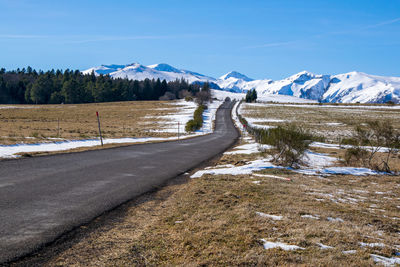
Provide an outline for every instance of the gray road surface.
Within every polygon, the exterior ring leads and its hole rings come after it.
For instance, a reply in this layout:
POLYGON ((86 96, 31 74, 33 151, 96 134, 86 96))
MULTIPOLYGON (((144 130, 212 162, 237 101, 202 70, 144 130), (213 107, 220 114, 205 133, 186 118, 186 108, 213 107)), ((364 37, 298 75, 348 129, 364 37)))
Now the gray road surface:
POLYGON ((91 220, 105 211, 112 209, 124 202, 160 186, 168 180, 194 167, 229 148, 238 136, 230 115, 232 103, 225 103, 217 112, 216 130, 213 134, 180 141, 137 145, 109 149, 5 161, 0 162, 0 264, 33 251, 43 245, 54 240, 63 233, 91 220))

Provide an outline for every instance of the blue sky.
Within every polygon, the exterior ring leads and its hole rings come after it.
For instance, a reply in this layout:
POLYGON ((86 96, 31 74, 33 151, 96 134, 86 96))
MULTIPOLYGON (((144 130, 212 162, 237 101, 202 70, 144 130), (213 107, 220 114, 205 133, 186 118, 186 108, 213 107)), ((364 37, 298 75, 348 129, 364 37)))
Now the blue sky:
POLYGON ((324 74, 336 74, 356 70, 372 74, 390 76, 400 76, 400 0, 359 0, 257 1, 216 0, 212 1, 173 0, 147 1, 61 0, 56 1, 40 0, 0 0, 0 66, 9 69, 21 68, 29 65, 37 69, 66 68, 81 70, 102 64, 124 64, 138 62, 143 64, 168 63, 178 68, 188 69, 208 75, 218 77, 234 69, 253 78, 281 79, 303 70, 324 74))

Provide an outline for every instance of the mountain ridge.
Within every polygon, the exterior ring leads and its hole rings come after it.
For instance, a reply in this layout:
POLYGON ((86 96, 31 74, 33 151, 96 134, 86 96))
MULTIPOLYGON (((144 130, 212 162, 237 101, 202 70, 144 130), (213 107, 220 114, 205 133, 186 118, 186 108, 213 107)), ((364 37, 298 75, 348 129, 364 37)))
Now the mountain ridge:
POLYGON ((147 66, 136 63, 124 65, 115 64, 103 65, 83 71, 84 75, 93 72, 97 75, 109 75, 115 78, 124 78, 142 80, 147 79, 158 79, 172 81, 179 79, 184 79, 191 83, 199 83, 210 82, 215 89, 237 93, 242 93, 252 89, 255 89, 259 95, 283 95, 290 96, 322 102, 341 103, 384 103, 390 101, 396 103, 400 103, 400 77, 389 77, 372 75, 356 71, 336 75, 316 74, 305 70, 284 79, 274 81, 270 79, 264 79, 254 80, 243 74, 236 71, 231 71, 217 79, 212 77, 188 70, 179 69, 165 63, 161 63, 147 66))

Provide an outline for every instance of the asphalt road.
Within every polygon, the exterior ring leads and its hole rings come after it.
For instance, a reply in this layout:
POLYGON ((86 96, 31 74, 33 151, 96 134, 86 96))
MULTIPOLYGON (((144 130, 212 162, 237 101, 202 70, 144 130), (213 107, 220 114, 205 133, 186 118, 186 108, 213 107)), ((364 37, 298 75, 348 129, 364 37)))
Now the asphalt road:
POLYGON ((198 165, 222 152, 232 145, 239 135, 233 124, 230 113, 233 103, 224 103, 217 112, 215 132, 209 135, 178 141, 137 145, 101 150, 20 159, 0 162, 0 264, 31 252, 48 243, 53 241, 62 234, 82 224, 86 223, 105 212, 133 198, 160 186, 168 180, 198 165))

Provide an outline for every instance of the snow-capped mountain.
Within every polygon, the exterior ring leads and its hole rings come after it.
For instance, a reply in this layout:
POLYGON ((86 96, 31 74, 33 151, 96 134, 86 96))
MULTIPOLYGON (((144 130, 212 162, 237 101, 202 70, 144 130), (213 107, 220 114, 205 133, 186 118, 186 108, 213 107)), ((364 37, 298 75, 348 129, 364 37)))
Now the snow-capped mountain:
POLYGON ((330 78, 328 75, 316 75, 306 71, 303 71, 288 78, 278 81, 272 82, 266 86, 262 90, 261 88, 257 90, 261 95, 266 94, 274 94, 289 95, 301 98, 316 100, 320 100, 326 89, 329 84, 330 78))
POLYGON ((219 78, 221 80, 227 80, 232 78, 236 80, 243 80, 247 82, 252 81, 254 80, 250 78, 245 75, 235 71, 232 71, 224 75, 219 78))
POLYGON ((235 92, 239 93, 246 92, 251 89, 255 88, 255 89, 259 90, 263 88, 267 85, 273 81, 271 80, 254 80, 240 73, 235 71, 232 71, 220 77, 216 82, 216 83, 221 89, 226 90, 231 92, 235 92))
POLYGON ((191 71, 179 69, 166 64, 158 64, 146 66, 137 63, 126 65, 103 65, 83 71, 84 75, 93 72, 97 75, 103 74, 107 74, 115 78, 124 78, 140 80, 158 78, 162 80, 173 81, 177 79, 184 79, 191 83, 199 83, 210 82, 212 88, 237 93, 244 93, 252 89, 256 89, 258 96, 283 95, 324 102, 349 103, 384 103, 390 101, 400 104, 400 77, 387 77, 371 75, 360 72, 353 72, 335 75, 319 75, 304 71, 284 79, 276 81, 268 79, 254 80, 236 71, 232 71, 224 75, 217 79, 191 71))
POLYGON ((276 81, 268 80, 259 80, 245 81, 245 79, 222 76, 216 83, 225 90, 237 92, 245 92, 251 89, 256 89, 259 96, 280 95, 291 96, 323 102, 342 103, 384 103, 390 101, 396 103, 400 103, 400 77, 387 77, 371 75, 360 72, 353 72, 335 75, 318 75, 305 71, 303 71, 285 79, 276 81))
POLYGON ((133 80, 143 80, 147 78, 150 79, 157 79, 169 81, 173 81, 177 79, 186 79, 189 83, 198 82, 204 82, 208 81, 212 82, 216 79, 198 73, 186 70, 181 70, 173 67, 167 64, 158 64, 146 66, 137 63, 125 65, 102 65, 98 67, 91 68, 82 72, 85 74, 89 74, 93 72, 97 75, 103 74, 103 75, 107 74, 114 78, 125 78, 133 80))
POLYGON ((322 102, 357 103, 355 102, 366 103, 384 103, 390 101, 396 103, 400 103, 400 77, 388 77, 371 75, 360 72, 352 72, 348 73, 331 76, 330 84, 325 91, 322 98, 322 102))

